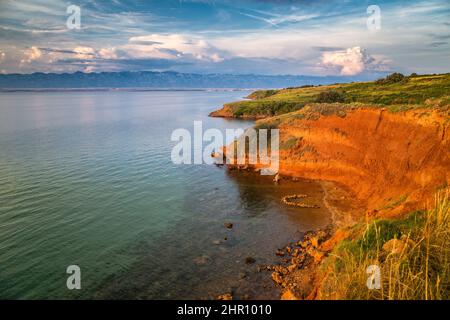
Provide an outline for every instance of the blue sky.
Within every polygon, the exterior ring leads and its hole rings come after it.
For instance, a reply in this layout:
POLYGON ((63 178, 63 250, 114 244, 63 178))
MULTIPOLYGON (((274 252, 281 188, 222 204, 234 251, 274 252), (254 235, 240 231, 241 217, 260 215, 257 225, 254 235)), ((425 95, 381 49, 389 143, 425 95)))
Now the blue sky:
POLYGON ((23 1, 1 0, 0 5, 0 73, 61 72, 139 71, 144 70, 208 73, 239 73, 367 76, 391 71, 426 73, 450 72, 450 0, 412 1, 326 1, 252 0, 230 1, 207 0, 141 1, 23 1), (80 29, 67 29, 66 21, 69 16, 66 12, 68 5, 78 5, 81 11, 80 29), (374 30, 366 25, 372 14, 367 12, 368 5, 377 5, 380 10, 380 29, 374 30))

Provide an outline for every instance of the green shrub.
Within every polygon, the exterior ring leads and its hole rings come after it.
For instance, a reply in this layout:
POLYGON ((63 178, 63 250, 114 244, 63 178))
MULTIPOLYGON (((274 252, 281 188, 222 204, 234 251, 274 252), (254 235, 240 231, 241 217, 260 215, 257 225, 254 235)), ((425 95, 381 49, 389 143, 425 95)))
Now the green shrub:
POLYGON ((379 84, 391 84, 400 82, 406 79, 407 79, 403 74, 395 72, 389 75, 385 78, 377 80, 376 83, 379 84))
POLYGON ((345 101, 345 97, 344 94, 334 90, 330 90, 328 91, 324 91, 320 93, 317 97, 315 102, 320 103, 332 103, 339 102, 341 103, 345 101))

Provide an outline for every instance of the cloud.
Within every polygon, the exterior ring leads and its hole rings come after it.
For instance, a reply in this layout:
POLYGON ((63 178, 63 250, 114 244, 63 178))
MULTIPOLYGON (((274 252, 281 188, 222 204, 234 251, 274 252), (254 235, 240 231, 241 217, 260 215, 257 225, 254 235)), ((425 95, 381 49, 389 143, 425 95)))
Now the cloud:
POLYGON ((322 57, 322 64, 326 66, 334 69, 338 69, 341 75, 351 76, 359 74, 366 70, 366 67, 376 61, 375 59, 367 54, 363 48, 357 46, 344 50, 323 52, 322 57))
POLYGON ((75 57, 79 59, 87 59, 96 55, 96 50, 90 47, 80 46, 79 47, 75 47, 73 51, 75 52, 75 57))
POLYGON ((321 52, 336 51, 343 50, 346 48, 339 47, 335 46, 337 47, 321 46, 313 46, 312 48, 317 50, 321 52))
POLYGON ((0 63, 3 61, 6 55, 1 49, 0 52, 0 63))
POLYGON ((100 58, 107 59, 117 59, 118 57, 116 48, 103 48, 98 51, 98 55, 100 58))
POLYGON ((39 59, 42 55, 42 51, 37 47, 33 46, 30 48, 25 50, 24 53, 24 57, 21 61, 22 64, 26 63, 30 63, 34 60, 35 60, 39 59))
POLYGON ((447 42, 443 42, 443 41, 441 42, 434 42, 429 45, 432 47, 436 47, 443 46, 447 44, 447 42))
POLYGON ((151 35, 131 37, 128 44, 122 47, 122 49, 127 51, 130 56, 138 58, 148 58, 175 59, 185 57, 191 57, 195 59, 215 62, 219 62, 223 61, 223 57, 220 54, 219 50, 200 37, 189 37, 179 34, 171 34, 167 35, 159 34, 153 34, 151 35))

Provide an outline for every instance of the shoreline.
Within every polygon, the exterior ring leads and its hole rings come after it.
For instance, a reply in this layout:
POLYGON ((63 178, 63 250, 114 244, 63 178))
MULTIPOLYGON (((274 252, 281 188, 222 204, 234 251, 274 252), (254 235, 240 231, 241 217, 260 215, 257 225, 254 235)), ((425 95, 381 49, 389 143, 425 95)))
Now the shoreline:
MULTIPOLYGON (((364 234, 364 226, 378 219, 400 220, 411 212, 428 210, 439 186, 448 186, 450 181, 449 171, 450 159, 448 152, 450 141, 448 126, 449 109, 438 109, 416 108, 398 111, 370 106, 335 105, 331 104, 306 106, 300 110, 276 116, 263 116, 235 115, 232 104, 226 104, 209 116, 239 119, 260 119, 256 125, 261 128, 277 127, 280 131, 280 167, 278 173, 282 180, 291 178, 312 180, 320 184, 324 193, 321 201, 331 215, 332 222, 328 228, 306 232, 302 238, 287 245, 275 253, 283 259, 278 265, 266 266, 265 270, 270 271, 272 279, 281 290, 281 299, 319 299, 323 296, 320 277, 327 277, 318 271, 324 260, 334 262, 328 254, 346 239, 353 243, 364 234), (419 142, 427 140, 426 145, 419 142)), ((261 169, 261 165, 236 165, 226 165, 232 169, 254 171, 261 169)), ((302 199, 302 195, 291 197, 302 199)))

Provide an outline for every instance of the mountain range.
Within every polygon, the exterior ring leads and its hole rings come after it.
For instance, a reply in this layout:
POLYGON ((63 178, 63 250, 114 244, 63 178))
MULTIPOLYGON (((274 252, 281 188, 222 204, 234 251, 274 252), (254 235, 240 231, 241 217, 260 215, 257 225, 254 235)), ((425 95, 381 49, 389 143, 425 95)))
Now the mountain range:
POLYGON ((0 89, 65 89, 72 88, 76 89, 99 88, 177 88, 181 89, 206 88, 278 88, 311 85, 327 84, 367 80, 372 80, 374 76, 370 78, 341 76, 315 76, 293 75, 267 75, 245 74, 241 75, 229 74, 207 74, 181 73, 169 71, 161 72, 146 71, 136 72, 114 72, 86 73, 82 72, 66 73, 43 73, 39 72, 30 74, 0 74, 0 89))

